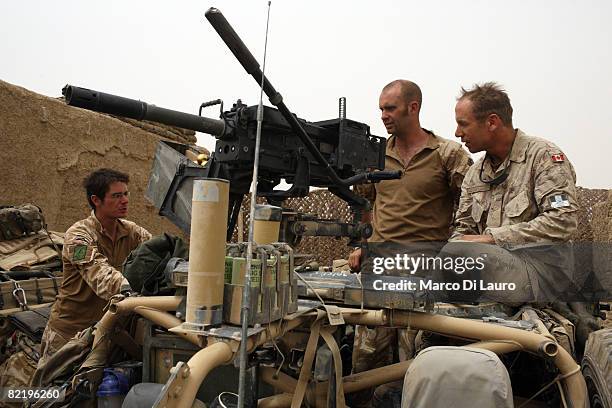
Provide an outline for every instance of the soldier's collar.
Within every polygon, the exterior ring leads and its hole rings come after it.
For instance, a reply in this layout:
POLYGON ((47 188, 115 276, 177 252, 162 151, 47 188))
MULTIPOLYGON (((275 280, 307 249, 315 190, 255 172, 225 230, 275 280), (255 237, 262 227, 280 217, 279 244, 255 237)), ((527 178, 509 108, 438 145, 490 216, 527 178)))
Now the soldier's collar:
MULTIPOLYGON (((429 136, 425 145, 422 149, 429 149, 434 150, 440 147, 440 141, 439 137, 435 135, 432 131, 422 128, 422 130, 426 132, 429 136)), ((387 155, 396 159, 401 162, 399 155, 395 152, 395 148, 396 136, 392 135, 387 139, 386 154, 387 155)))
MULTIPOLYGON (((124 236, 127 236, 129 233, 122 219, 117 219, 118 223, 117 234, 116 239, 118 239, 124 236)), ((90 215, 93 220, 95 227, 97 231, 98 232, 102 234, 108 235, 100 222, 95 215, 95 212, 92 210, 90 215)))
POLYGON ((524 132, 517 128, 515 138, 509 159, 514 162, 524 162, 526 159, 526 153, 528 145, 528 137, 524 132))

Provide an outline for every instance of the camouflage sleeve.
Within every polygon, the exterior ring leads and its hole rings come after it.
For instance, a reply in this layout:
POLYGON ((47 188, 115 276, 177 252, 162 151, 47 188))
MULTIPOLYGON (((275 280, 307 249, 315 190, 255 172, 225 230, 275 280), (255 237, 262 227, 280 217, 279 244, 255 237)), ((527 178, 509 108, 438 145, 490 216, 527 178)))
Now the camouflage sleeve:
MULTIPOLYGON (((577 227, 577 212, 578 208, 577 195, 575 184, 576 178, 573 166, 553 144, 535 154, 533 171, 534 183, 533 197, 538 208, 538 215, 533 219, 511 225, 507 225, 496 228, 489 228, 484 231, 492 235, 497 244, 511 244, 550 241, 568 241, 577 227)), ((525 208, 530 200, 526 191, 522 197, 518 195, 518 209, 522 208, 521 204, 523 199, 525 208)))
MULTIPOLYGON (((454 221, 454 230, 449 240, 451 240, 461 235, 476 235, 480 233, 477 225, 471 215, 472 211, 472 196, 467 191, 466 182, 463 182, 461 189, 461 194, 454 221)), ((469 180, 469 172, 465 178, 469 180)))
POLYGON ((468 153, 464 150, 460 144, 456 143, 449 144, 450 146, 443 159, 447 175, 448 184, 452 194, 456 211, 462 193, 461 188, 464 178, 473 162, 468 153))
POLYGON ((152 238, 152 236, 145 228, 138 226, 137 227, 137 234, 139 235, 140 239, 140 243, 147 241, 152 238))
POLYGON ((69 230, 66 234, 62 253, 64 265, 68 263, 74 266, 87 284, 101 299, 108 300, 120 291, 124 278, 120 271, 114 268, 110 265, 106 256, 99 252, 96 239, 89 233, 85 231, 76 231, 72 232, 69 230))

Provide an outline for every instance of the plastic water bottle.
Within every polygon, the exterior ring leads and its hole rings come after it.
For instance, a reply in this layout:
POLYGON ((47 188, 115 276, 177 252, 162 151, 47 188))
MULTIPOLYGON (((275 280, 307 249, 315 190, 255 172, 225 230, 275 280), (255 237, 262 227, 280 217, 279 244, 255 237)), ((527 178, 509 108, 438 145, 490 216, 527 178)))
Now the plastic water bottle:
POLYGON ((128 391, 129 386, 127 377, 125 375, 110 368, 104 368, 104 376, 102 381, 98 388, 97 395, 98 404, 97 405, 98 408, 121 408, 124 398, 128 391))

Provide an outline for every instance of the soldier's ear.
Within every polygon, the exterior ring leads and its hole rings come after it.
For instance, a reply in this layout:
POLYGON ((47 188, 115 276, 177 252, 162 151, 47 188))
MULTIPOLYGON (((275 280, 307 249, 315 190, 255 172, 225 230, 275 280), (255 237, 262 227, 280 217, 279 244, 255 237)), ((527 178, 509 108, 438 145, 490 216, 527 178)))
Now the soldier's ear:
POLYGON ((420 109, 419 103, 417 101, 413 101, 409 103, 409 107, 410 113, 418 113, 420 109))
POLYGON ((492 132, 496 130, 502 126, 503 124, 500 118, 497 114, 493 113, 487 117, 486 122, 486 123, 488 130, 492 132))
POLYGON ((95 207, 97 207, 101 205, 102 203, 102 199, 101 199, 96 195, 91 195, 90 198, 95 207))

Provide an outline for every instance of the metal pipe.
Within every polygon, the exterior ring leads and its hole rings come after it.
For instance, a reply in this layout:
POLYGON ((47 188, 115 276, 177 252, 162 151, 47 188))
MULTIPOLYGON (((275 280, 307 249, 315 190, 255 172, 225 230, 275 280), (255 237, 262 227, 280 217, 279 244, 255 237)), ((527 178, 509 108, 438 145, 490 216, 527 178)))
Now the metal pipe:
POLYGON ((292 398, 293 394, 282 393, 284 394, 279 394, 272 396, 260 399, 257 405, 258 408, 287 408, 291 406, 292 398))
POLYGON ((509 353, 515 351, 524 350, 521 344, 517 342, 511 340, 505 341, 499 340, 501 341, 487 341, 472 343, 461 347, 472 348, 479 348, 489 350, 497 354, 504 354, 509 353))
MULTIPOLYGON (((343 378, 344 389, 345 393, 351 393, 368 388, 398 380, 403 378, 413 359, 398 363, 350 375, 343 378)), ((327 383, 328 382, 317 384, 317 393, 327 391, 327 383)))
POLYGON ((120 316, 132 312, 137 306, 150 307, 162 311, 174 311, 178 306, 182 298, 177 296, 153 296, 149 297, 130 297, 119 300, 111 300, 111 304, 106 312, 97 324, 94 336, 92 348, 94 348, 104 339, 108 339, 107 334, 113 331, 116 322, 120 316))
MULTIPOLYGON (((258 334, 257 337, 253 336, 249 337, 247 341, 247 350, 251 352, 257 347, 277 337, 281 336, 287 332, 301 325, 307 321, 312 319, 312 316, 301 316, 290 320, 283 320, 267 325, 266 329, 258 334)), ((322 313, 324 312, 318 311, 322 313)))
MULTIPOLYGON (((179 326, 182 322, 181 320, 170 314, 151 308, 143 306, 138 306, 134 308, 134 312, 162 327, 168 329, 179 326)), ((175 334, 199 347, 202 347, 203 339, 193 333, 175 332, 175 334)))
POLYGON ((297 380, 282 372, 277 372, 277 369, 273 367, 260 367, 259 372, 261 379, 270 385, 279 390, 285 393, 292 394, 297 386, 297 380))
POLYGON ((450 336, 461 337, 469 339, 490 340, 510 339, 518 342, 528 350, 549 357, 555 357, 558 347, 554 342, 538 334, 508 327, 468 319, 418 312, 394 310, 390 311, 368 311, 362 314, 350 314, 345 316, 345 321, 349 323, 376 325, 383 325, 387 324, 395 326, 406 327, 430 331, 450 336), (387 314, 387 318, 380 318, 380 313, 387 314))
POLYGON ((122 300, 110 304, 108 311, 113 314, 125 314, 133 311, 134 308, 139 306, 148 307, 162 311, 175 311, 182 299, 182 297, 176 296, 151 296, 149 297, 140 296, 136 297, 128 297, 122 300))
MULTIPOLYGON (((492 324, 453 317, 415 312, 394 310, 389 312, 389 317, 380 319, 376 325, 384 325, 388 322, 393 325, 431 331, 445 335, 484 340, 510 340, 515 341, 522 346, 524 350, 552 358, 560 373, 563 377, 562 381, 568 397, 573 407, 586 407, 588 403, 586 384, 579 367, 567 351, 542 335, 521 330, 492 324)), ((375 321, 376 314, 369 311, 359 314, 349 313, 355 309, 346 309, 348 313, 344 316, 346 323, 359 324, 371 324, 375 321), (363 315, 363 320, 359 317, 363 315)))
POLYGON ((180 392, 176 396, 176 403, 173 400, 174 395, 169 395, 168 405, 177 408, 191 408, 199 387, 209 373, 215 368, 219 366, 230 362, 233 356, 233 352, 228 344, 224 342, 217 342, 199 351, 191 357, 187 364, 189 371, 180 388, 180 392))
POLYGON ((556 340, 551 334, 542 321, 536 312, 531 308, 528 307, 523 309, 523 320, 529 321, 535 324, 538 332, 542 335, 554 341, 556 340))
POLYGON ((563 377, 562 384, 572 408, 585 408, 589 406, 589 401, 586 384, 585 380, 580 370, 580 367, 563 347, 559 347, 559 351, 554 360, 554 362, 563 377))

